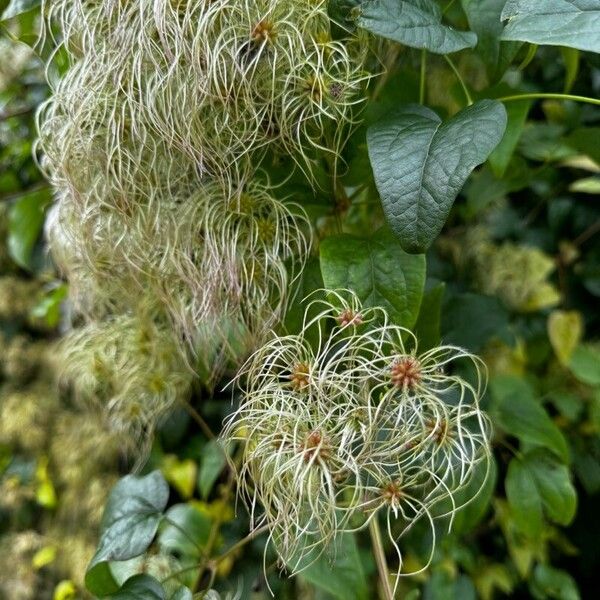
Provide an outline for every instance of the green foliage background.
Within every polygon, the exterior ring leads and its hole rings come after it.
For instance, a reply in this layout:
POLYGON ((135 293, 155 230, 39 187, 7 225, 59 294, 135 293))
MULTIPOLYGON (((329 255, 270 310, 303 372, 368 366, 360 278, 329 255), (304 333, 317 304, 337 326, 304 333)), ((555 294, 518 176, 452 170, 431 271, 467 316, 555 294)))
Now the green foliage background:
MULTIPOLYGON (((591 104, 550 97, 506 101, 507 127, 501 105, 488 99, 552 92, 597 98, 600 87, 600 8, 574 20, 561 35, 564 17, 545 23, 547 35, 540 35, 541 3, 533 0, 466 0, 440 3, 436 13, 433 2, 369 1, 357 24, 389 38, 386 26, 400 4, 423 8, 432 39, 441 34, 449 47, 429 44, 410 31, 395 30, 385 77, 374 83, 363 124, 344 151, 348 169, 337 183, 323 170, 324 191, 316 195, 291 181, 288 189, 319 224, 321 243, 298 284, 303 295, 321 287, 350 287, 374 304, 384 304, 395 320, 415 329, 423 345, 436 345, 440 339, 483 355, 491 375, 484 405, 494 424, 494 471, 480 495, 457 515, 450 534, 442 521, 434 562, 424 573, 401 581, 399 597, 432 599, 551 598, 570 600, 594 595, 600 522, 595 512, 600 492, 600 350, 598 301, 600 294, 600 108, 591 104), (408 197, 389 182, 388 172, 420 152, 426 140, 431 156, 424 175, 439 183, 454 156, 460 164, 451 188, 408 197), (442 206, 438 220, 418 220, 407 228, 399 215, 422 203, 425 215, 442 206), (402 137, 401 124, 418 118, 429 138, 402 137), (383 153, 378 144, 397 126, 398 154, 383 153), (505 30, 499 20, 503 7, 510 22, 505 30), (428 108, 405 108, 425 99, 428 108), (451 66, 441 53, 453 52, 451 66), (470 96, 477 103, 463 111, 470 96), (470 144, 460 146, 466 130, 470 144)), ((142 476, 120 479, 101 523, 100 516, 110 487, 134 465, 121 446, 94 416, 82 412, 52 382, 52 344, 59 335, 65 291, 45 253, 40 229, 52 195, 38 173, 30 151, 35 137, 34 110, 47 94, 40 59, 23 44, 36 39, 40 3, 3 0, 0 55, 0 597, 9 600, 85 598, 91 593, 114 598, 192 598, 191 591, 211 586, 223 594, 240 590, 243 598, 268 598, 262 571, 264 536, 231 553, 227 551, 249 531, 244 510, 235 511, 235 490, 221 449, 187 410, 178 407, 162 424, 142 476), (116 526, 129 543, 114 546, 110 533, 116 526), (140 493, 151 504, 136 505, 140 493), (86 573, 102 531, 102 541, 86 573)), ((341 538, 335 559, 323 559, 297 578, 280 577, 274 556, 267 554, 267 576, 277 598, 362 600, 376 597, 376 573, 367 538, 359 535, 341 538)), ((189 401, 216 432, 230 408, 230 397, 198 386, 189 401)), ((417 526, 401 543, 408 569, 424 565, 429 532, 417 526)), ((286 324, 290 332, 299 326, 300 305, 291 306, 286 324)), ((337 1, 331 7, 345 17, 357 1, 337 1)))

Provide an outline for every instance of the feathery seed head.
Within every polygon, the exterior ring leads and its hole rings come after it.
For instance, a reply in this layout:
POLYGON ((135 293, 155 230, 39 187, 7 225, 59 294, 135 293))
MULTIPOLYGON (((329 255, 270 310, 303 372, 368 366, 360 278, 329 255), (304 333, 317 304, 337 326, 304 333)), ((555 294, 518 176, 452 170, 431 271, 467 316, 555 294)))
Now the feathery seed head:
POLYGON ((325 550, 340 532, 350 531, 383 513, 388 520, 402 518, 405 529, 423 516, 433 524, 432 508, 445 498, 452 499, 452 514, 457 508, 454 495, 470 481, 477 465, 489 458, 489 424, 478 405, 483 389, 481 361, 457 347, 440 346, 419 354, 415 338, 408 330, 391 324, 383 308, 364 308, 354 294, 346 291, 331 291, 310 301, 300 334, 272 338, 249 359, 236 379, 243 395, 239 409, 225 421, 224 441, 241 440, 245 445, 244 461, 238 475, 240 493, 252 513, 252 522, 271 524, 271 538, 279 554, 292 571, 306 567, 308 552, 312 558, 325 550), (475 385, 454 374, 452 363, 468 361, 474 366, 475 385), (307 342, 306 335, 316 330, 318 345, 314 348, 307 342), (408 354, 404 340, 412 340, 413 352, 408 354))

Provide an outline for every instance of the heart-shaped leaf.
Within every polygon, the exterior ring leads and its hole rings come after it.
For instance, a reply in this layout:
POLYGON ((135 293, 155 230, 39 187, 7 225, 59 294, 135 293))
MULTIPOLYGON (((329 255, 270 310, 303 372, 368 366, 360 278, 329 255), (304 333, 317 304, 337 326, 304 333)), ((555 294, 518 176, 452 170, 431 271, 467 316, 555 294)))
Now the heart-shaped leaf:
POLYGON ((534 44, 566 46, 586 51, 600 52, 600 0, 508 0, 502 13, 502 19, 508 21, 502 36, 503 40, 524 41, 534 44))
POLYGON ((321 245, 321 269, 325 286, 330 289, 352 289, 366 306, 383 306, 395 324, 411 328, 417 320, 424 288, 426 264, 424 255, 411 255, 404 252, 394 235, 386 228, 382 228, 368 239, 346 234, 326 238, 321 245))
POLYGON ((360 15, 358 21, 359 26, 375 34, 413 48, 425 49, 438 54, 446 54, 473 47, 477 44, 477 35, 472 32, 465 32, 457 31, 442 23, 442 13, 438 4, 432 0, 367 0, 359 6, 360 15))
POLYGON ((421 105, 407 105, 393 111, 368 129, 367 138, 370 158, 377 186, 388 222, 405 250, 411 252, 424 252, 440 232, 456 197, 473 169, 484 162, 502 139, 507 123, 506 111, 500 102, 493 100, 482 100, 460 112, 447 122, 443 122, 436 113, 421 105))
POLYGON ((116 592, 118 588, 110 571, 109 561, 131 559, 143 553, 151 543, 155 535, 169 496, 169 488, 162 474, 157 470, 144 477, 126 476, 117 483, 111 492, 104 513, 101 530, 101 537, 97 551, 89 565, 85 578, 86 586, 94 595, 101 596, 116 592))
POLYGON ((166 596, 164 590, 158 581, 152 577, 144 574, 145 575, 137 575, 127 580, 119 590, 110 596, 110 600, 166 600, 166 596))

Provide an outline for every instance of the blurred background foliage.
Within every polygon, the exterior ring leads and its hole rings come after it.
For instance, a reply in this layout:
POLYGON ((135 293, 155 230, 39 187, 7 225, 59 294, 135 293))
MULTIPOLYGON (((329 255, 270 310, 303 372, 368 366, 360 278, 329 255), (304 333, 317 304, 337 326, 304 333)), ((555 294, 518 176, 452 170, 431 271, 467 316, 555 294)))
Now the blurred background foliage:
MULTIPOLYGON (((400 597, 439 600, 501 597, 569 600, 595 596, 600 525, 596 510, 600 496, 600 205, 600 110, 584 104, 552 101, 509 103, 509 127, 503 143, 466 185, 439 240, 429 252, 426 303, 430 318, 419 326, 483 356, 490 371, 490 384, 485 406, 494 420, 494 470, 481 495, 458 514, 449 535, 446 523, 439 522, 440 541, 432 566, 424 573, 401 581, 400 597)), ((82 581, 96 546, 103 507, 110 488, 133 464, 120 441, 106 429, 100 417, 81 410, 53 380, 52 355, 64 315, 65 284, 57 279, 42 242, 44 211, 52 197, 32 158, 36 108, 48 93, 39 52, 26 45, 37 38, 39 2, 0 0, 0 175, 0 598, 8 600, 64 600, 89 597, 82 581)), ((234 545, 249 531, 244 511, 235 507, 235 490, 223 455, 194 410, 177 409, 163 422, 143 473, 159 468, 170 486, 168 506, 154 543, 138 558, 112 565, 113 577, 119 584, 135 573, 146 573, 163 582, 167 598, 188 598, 181 585, 194 589, 209 583, 222 594, 239 592, 242 598, 269 598, 263 574, 264 536, 237 550, 234 545)), ((458 55, 458 68, 476 96, 491 97, 532 90, 563 90, 597 98, 600 90, 599 55, 552 47, 514 47, 512 65, 498 84, 498 64, 483 59, 495 50, 492 35, 479 55, 467 51, 458 55)), ((280 576, 274 555, 266 554, 266 573, 276 598, 362 600, 375 597, 375 569, 367 539, 343 537, 335 559, 324 559, 293 580, 280 576)), ((344 206, 335 206, 298 188, 291 188, 319 223, 323 235, 340 211, 349 232, 383 220, 373 183, 344 206)), ((419 97, 418 52, 402 48, 373 112, 419 97)), ((443 117, 455 113, 463 104, 462 90, 442 58, 429 58, 427 90, 428 101, 443 117)), ((189 400, 215 432, 231 408, 230 395, 199 388, 189 400)), ((350 142, 346 157, 349 167, 344 183, 348 189, 372 179, 361 129, 350 142)), ((409 570, 425 563, 429 532, 417 526, 401 543, 409 570)), ((300 284, 306 292, 321 286, 318 270, 309 266, 300 284)), ((458 27, 466 24, 460 2, 446 14, 458 27)), ((293 306, 287 326, 294 328, 293 306)))

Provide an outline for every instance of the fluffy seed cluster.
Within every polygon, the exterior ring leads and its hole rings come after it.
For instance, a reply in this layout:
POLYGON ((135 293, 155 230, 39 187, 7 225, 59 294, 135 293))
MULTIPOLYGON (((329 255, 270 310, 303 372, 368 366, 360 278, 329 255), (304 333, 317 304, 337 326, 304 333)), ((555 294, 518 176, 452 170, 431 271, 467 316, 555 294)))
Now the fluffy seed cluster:
MULTIPOLYGON (((355 39, 332 40, 326 0, 144 0, 136 3, 117 0, 58 0, 46 5, 51 22, 58 22, 70 67, 60 81, 53 83, 53 95, 39 113, 39 143, 43 166, 55 189, 56 200, 47 222, 47 235, 55 262, 70 282, 72 306, 98 329, 116 338, 115 319, 151 312, 160 335, 153 343, 158 347, 169 329, 172 333, 167 346, 179 345, 215 379, 222 364, 247 351, 283 314, 290 282, 310 249, 310 225, 301 207, 278 197, 267 176, 259 172, 264 156, 289 156, 310 178, 316 156, 330 155, 334 164, 355 119, 355 106, 363 101, 365 44, 355 39)), ((93 352, 82 335, 74 335, 65 360, 93 352)), ((80 361, 74 361, 68 376, 87 378, 86 367, 75 373, 80 361)), ((92 335, 102 353, 102 335, 92 335)))
POLYGON ((494 241, 488 228, 479 226, 472 228, 461 237, 453 239, 449 237, 440 239, 439 246, 442 252, 449 254, 459 269, 471 278, 478 290, 488 295, 496 295, 510 309, 517 312, 533 312, 555 306, 560 300, 560 293, 551 280, 556 268, 555 260, 539 248, 511 242, 499 244, 494 241))
POLYGON ((308 306, 306 316, 317 306, 321 309, 313 318, 306 317, 301 334, 272 339, 252 356, 239 374, 242 399, 239 409, 227 420, 223 436, 226 444, 238 439, 244 442, 244 459, 239 475, 241 493, 252 514, 254 526, 269 524, 273 543, 290 570, 298 570, 333 541, 338 534, 365 526, 382 512, 386 515, 388 533, 401 559, 396 540, 422 516, 433 525, 433 509, 444 499, 450 507, 444 516, 452 516, 459 507, 454 495, 471 481, 475 468, 489 457, 489 422, 478 406, 484 388, 483 366, 479 359, 456 347, 442 346, 420 353, 413 333, 390 323, 383 308, 363 308, 356 297, 347 292, 328 292, 328 300, 316 299, 308 306), (474 384, 455 373, 470 368, 474 384))

